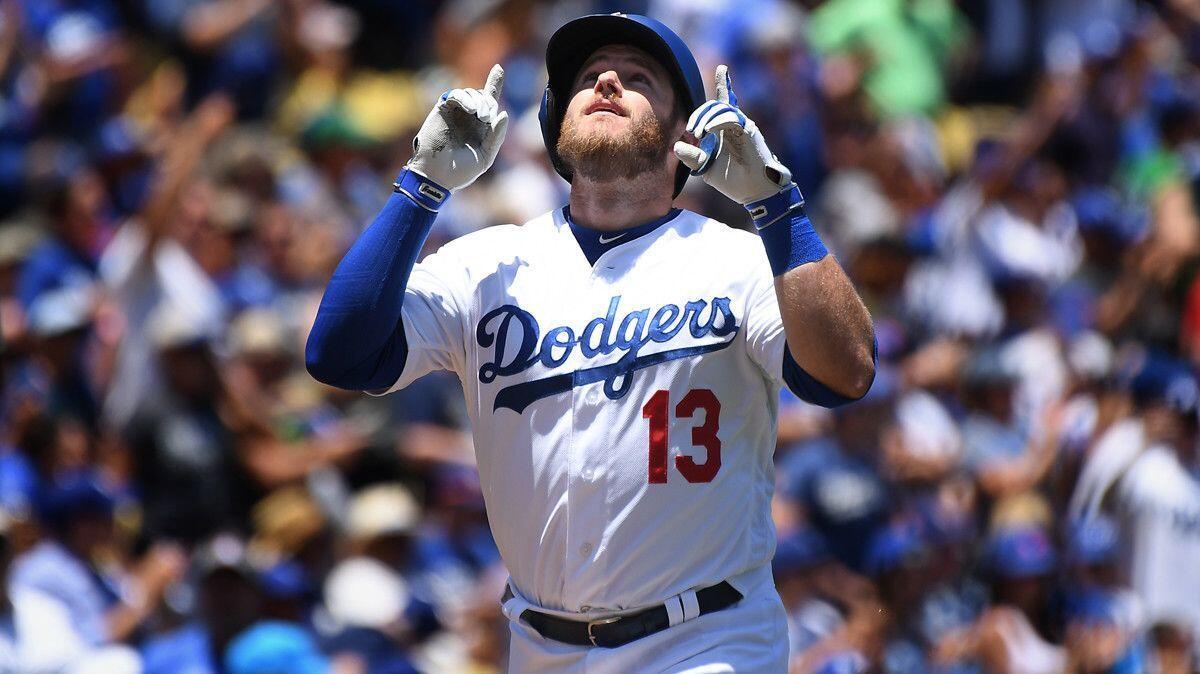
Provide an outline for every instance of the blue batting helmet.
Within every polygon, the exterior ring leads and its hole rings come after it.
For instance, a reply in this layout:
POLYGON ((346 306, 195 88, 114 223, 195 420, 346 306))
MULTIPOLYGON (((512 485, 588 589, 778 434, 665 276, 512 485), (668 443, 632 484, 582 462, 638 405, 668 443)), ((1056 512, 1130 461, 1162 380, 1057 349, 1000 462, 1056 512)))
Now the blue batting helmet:
MULTIPOLYGON (((685 105, 687 114, 704 103, 706 98, 700 71, 694 57, 680 37, 664 24, 648 17, 634 14, 613 13, 589 15, 569 21, 557 30, 549 40, 546 52, 548 79, 539 114, 542 132, 554 169, 569 182, 573 175, 556 151, 562 119, 571 93, 569 89, 576 75, 590 55, 600 48, 612 44, 625 44, 644 50, 663 66, 671 76, 676 92, 676 100, 685 105)), ((674 196, 679 194, 689 174, 688 168, 681 164, 677 169, 674 196)))

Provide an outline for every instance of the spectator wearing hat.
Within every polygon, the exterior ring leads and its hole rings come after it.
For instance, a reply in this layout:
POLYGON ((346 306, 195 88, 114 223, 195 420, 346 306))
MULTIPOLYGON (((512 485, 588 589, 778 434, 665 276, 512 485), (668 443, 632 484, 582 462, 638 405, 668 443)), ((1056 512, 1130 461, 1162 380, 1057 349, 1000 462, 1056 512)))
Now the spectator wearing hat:
POLYGON ((1121 540, 1128 546, 1126 569, 1132 589, 1142 602, 1149 622, 1182 622, 1200 630, 1200 578, 1178 572, 1192 564, 1200 553, 1200 530, 1191 524, 1200 520, 1200 484, 1191 468, 1197 464, 1198 416, 1200 393, 1195 374, 1185 362, 1151 353, 1133 355, 1134 361, 1126 367, 1125 383, 1138 414, 1126 424, 1113 428, 1098 443, 1083 471, 1072 502, 1080 514, 1093 514, 1105 507, 1123 524, 1121 540))
POLYGON ((125 433, 135 458, 138 482, 145 485, 146 529, 152 536, 165 536, 194 543, 224 529, 235 529, 245 521, 255 489, 237 455, 237 437, 230 425, 230 412, 225 406, 222 385, 207 334, 185 312, 164 304, 152 315, 148 333, 156 347, 165 391, 153 401, 153 406, 142 410, 131 422, 125 433))
POLYGON ((256 571, 256 581, 263 599, 263 615, 270 619, 307 624, 311 618, 311 611, 317 600, 319 589, 315 587, 306 570, 298 561, 287 559, 270 564, 256 571))
MULTIPOLYGON (((364 444, 363 436, 347 422, 335 422, 319 434, 301 438, 286 437, 266 410, 262 391, 255 386, 256 371, 250 363, 241 363, 251 369, 239 378, 239 369, 222 362, 214 351, 214 339, 203 324, 172 303, 165 303, 151 315, 147 333, 155 346, 164 391, 135 417, 126 432, 138 460, 139 480, 147 486, 148 530, 188 541, 197 541, 221 530, 236 530, 245 524, 252 502, 266 491, 303 482, 309 475, 353 458, 364 444)), ((252 342, 262 335, 238 335, 235 344, 245 357, 259 347, 252 342)), ((260 368, 267 371, 277 364, 268 359, 260 368)))
POLYGON ((65 288, 86 288, 96 281, 100 257, 113 235, 114 228, 108 217, 107 195, 99 175, 89 167, 81 167, 68 176, 52 180, 52 186, 47 190, 48 212, 52 225, 51 234, 33 248, 22 267, 17 286, 17 297, 27 312, 44 292, 65 288))
POLYGON ((248 416, 253 416, 258 423, 243 423, 237 445, 247 469, 258 482, 269 488, 291 483, 317 472, 341 483, 333 468, 343 468, 351 476, 371 469, 362 465, 363 450, 385 444, 388 457, 394 463, 393 434, 385 428, 379 401, 363 401, 366 412, 345 419, 321 399, 316 384, 309 379, 296 376, 296 367, 300 362, 298 350, 283 318, 277 310, 262 307, 244 310, 233 321, 224 342, 223 356, 217 365, 231 405, 248 416))
POLYGON ((13 544, 10 538, 8 517, 0 510, 0 621, 7 629, 0 629, 0 671, 10 672, 41 671, 58 671, 82 655, 88 648, 72 625, 67 609, 62 603, 39 591, 29 588, 22 588, 10 593, 8 579, 13 556, 13 544))
POLYGON ((131 56, 118 8, 106 0, 96 0, 82 4, 57 0, 24 5, 23 27, 28 49, 38 55, 42 71, 52 94, 46 102, 44 123, 68 135, 82 135, 119 102, 119 79, 131 56))
POLYGON ((407 647, 413 638, 410 607, 411 601, 408 586, 402 576, 376 559, 368 557, 351 557, 342 561, 329 574, 324 587, 324 603, 318 613, 317 624, 327 632, 324 640, 325 650, 338 655, 352 655, 366 664, 367 671, 391 674, 417 674, 407 647))
POLYGON ((355 494, 349 505, 346 521, 346 534, 354 546, 365 555, 376 559, 391 568, 398 570, 407 570, 413 560, 413 535, 421 518, 421 507, 408 488, 398 483, 382 483, 367 487, 355 494))
POLYGON ((184 559, 177 548, 168 544, 155 544, 132 570, 115 572, 100 565, 101 554, 114 545, 113 515, 115 504, 112 494, 96 474, 82 473, 62 477, 44 486, 38 504, 39 518, 49 536, 14 562, 10 580, 13 590, 31 589, 48 595, 66 605, 72 626, 87 646, 95 646, 125 640, 140 629, 153 612, 166 587, 181 575, 184 559))
POLYGON ((1063 565, 1066 572, 1062 600, 1062 606, 1066 645, 1073 651, 1072 657, 1094 662, 1080 668, 1085 671, 1140 671, 1130 662, 1144 667, 1147 645, 1142 638, 1146 633, 1145 614, 1140 600, 1128 587, 1123 576, 1120 531, 1117 523, 1108 517, 1102 515, 1081 521, 1067 521, 1066 526, 1063 565), (1102 658, 1103 652, 1088 649, 1087 644, 1092 642, 1108 644, 1111 651, 1102 658), (1085 652, 1077 655, 1073 652, 1081 649, 1085 652), (1127 661, 1125 665, 1115 666, 1123 660, 1127 661))
POLYGON ((1128 403, 1126 395, 1116 386, 1114 376, 1115 350, 1108 338, 1093 330, 1085 330, 1075 334, 1066 345, 1066 357, 1070 371, 1070 382, 1067 387, 1058 422, 1059 454, 1051 476, 1051 491, 1055 504, 1067 506, 1093 443, 1114 424, 1120 422, 1128 403))
POLYGON ((1071 194, 1070 203, 1076 218, 1083 255, 1082 263, 1069 280, 1053 291, 1049 301, 1056 328, 1066 335, 1072 335, 1096 325, 1099 299, 1120 279, 1123 255, 1143 236, 1146 223, 1145 213, 1121 199, 1116 190, 1106 186, 1089 185, 1078 189, 1071 194))
POLYGON ((148 639, 142 647, 145 674, 173 674, 177 672, 192 674, 224 674, 224 655, 233 639, 257 621, 262 613, 262 595, 255 581, 255 573, 246 556, 246 545, 234 535, 221 534, 197 547, 193 555, 189 576, 191 580, 185 606, 175 606, 195 618, 176 628, 148 639))
POLYGON ((1084 674, 1130 674, 1149 671, 1151 664, 1148 645, 1140 630, 1131 626, 1124 617, 1120 599, 1105 590, 1094 588, 1074 596, 1068 604, 1064 644, 1067 651, 1068 671, 1084 674))
POLYGON ((918 521, 900 519, 885 525, 872 538, 867 559, 867 570, 875 580, 884 607, 887 621, 878 637, 882 646, 880 654, 880 670, 889 674, 907 674, 928 671, 930 664, 926 659, 927 645, 920 630, 920 611, 932 583, 932 548, 918 521))
POLYGON ((312 590, 320 587, 321 581, 335 564, 338 544, 333 525, 323 503, 319 502, 306 486, 293 485, 274 490, 255 504, 250 515, 254 533, 248 543, 249 553, 266 576, 267 588, 275 581, 284 580, 287 584, 312 590), (286 569, 286 578, 271 578, 270 569, 286 569))
POLYGON ((423 639, 438 629, 440 624, 435 609, 455 603, 455 584, 439 577, 438 570, 421 557, 421 542, 417 528, 423 515, 420 506, 408 488, 398 483, 383 483, 367 487, 356 494, 350 503, 346 520, 346 532, 352 551, 381 563, 402 579, 407 587, 410 599, 404 609, 410 631, 409 636, 416 640, 423 639))
POLYGON ((90 432, 95 433, 99 426, 99 403, 95 396, 96 378, 86 362, 85 348, 91 331, 96 302, 93 286, 76 286, 56 289, 41 294, 29 308, 28 317, 31 357, 26 366, 25 378, 42 382, 45 410, 56 417, 73 419, 83 424, 90 432))
POLYGON ((791 671, 816 672, 829 661, 851 652, 868 661, 881 656, 887 627, 887 611, 872 580, 848 569, 833 556, 819 533, 806 525, 781 540, 773 570, 780 583, 781 593, 788 615, 791 650, 791 671))
POLYGON ((980 350, 962 372, 962 397, 969 412, 962 425, 964 466, 974 474, 982 494, 993 500, 1025 492, 1038 486, 1051 469, 1056 455, 1060 408, 1057 404, 1046 407, 1037 422, 1019 417, 1016 402, 1019 374, 1005 349, 990 345, 980 350))
MULTIPOLYGON (((972 570, 977 552, 975 548, 979 537, 975 523, 975 487, 968 476, 959 475, 943 479, 935 492, 918 504, 921 530, 929 548, 929 588, 923 595, 919 609, 913 620, 912 633, 920 637, 928 647, 929 658, 933 658, 948 648, 975 623, 989 603, 988 588, 972 570)), ((932 663, 956 672, 956 667, 966 667, 973 661, 964 655, 943 655, 942 661, 932 663)))
POLYGON ((332 670, 329 659, 320 651, 312 634, 298 626, 284 622, 264 621, 252 626, 239 635, 230 643, 223 660, 225 674, 330 674, 332 670))
MULTIPOLYGON (((503 62, 512 132, 491 172, 445 207, 423 252, 485 225, 523 220, 561 205, 566 184, 551 170, 537 122, 542 27, 559 23, 581 3, 475 1, 398 3, 313 0, 0 0, 0 507, 21 522, 0 535, 15 561, 12 590, 0 598, 0 672, 42 662, 47 673, 124 672, 84 640, 75 622, 111 627, 110 617, 134 613, 152 557, 131 554, 180 539, 189 551, 188 575, 163 593, 158 612, 123 634, 142 651, 149 674, 228 674, 230 643, 246 634, 238 668, 326 669, 354 659, 357 670, 497 673, 509 634, 496 600, 505 582, 481 505, 460 381, 438 373, 389 398, 353 397, 313 382, 294 356, 325 282, 365 212, 374 213, 406 151, 393 147, 440 93, 503 62), (91 513, 52 527, 46 494, 82 473, 105 476, 117 517, 91 513), (358 489, 403 477, 418 508, 374 505, 375 517, 347 516, 358 489), (227 528, 247 546, 212 545, 227 528)), ((732 70, 742 103, 785 160, 804 156, 796 179, 876 319, 880 370, 869 398, 834 414, 781 393, 773 518, 778 531, 775 577, 790 617, 794 672, 863 670, 933 674, 1052 671, 1194 673, 1200 622, 1196 425, 1186 400, 1200 355, 1200 105, 1200 16, 1183 0, 844 0, 638 1, 732 70), (1035 529, 1061 552, 1049 574, 997 563, 1000 538, 1035 529), (977 29, 965 34, 957 10, 977 29)), ((675 205, 721 220, 729 203, 694 180, 675 205)))
POLYGON ((772 564, 773 575, 787 614, 791 659, 798 662, 810 647, 831 635, 845 623, 842 611, 819 592, 821 568, 832 562, 827 546, 820 534, 808 526, 804 526, 780 538, 772 564))
POLYGON ((1056 557, 1048 537, 1040 528, 1026 526, 1000 529, 990 536, 986 549, 986 563, 993 591, 993 606, 986 610, 975 624, 961 635, 956 644, 943 644, 942 659, 950 652, 959 658, 965 656, 978 658, 991 671, 1055 674, 1062 671, 1066 664, 1066 655, 1063 649, 1048 640, 1048 582, 1056 564, 1056 557))

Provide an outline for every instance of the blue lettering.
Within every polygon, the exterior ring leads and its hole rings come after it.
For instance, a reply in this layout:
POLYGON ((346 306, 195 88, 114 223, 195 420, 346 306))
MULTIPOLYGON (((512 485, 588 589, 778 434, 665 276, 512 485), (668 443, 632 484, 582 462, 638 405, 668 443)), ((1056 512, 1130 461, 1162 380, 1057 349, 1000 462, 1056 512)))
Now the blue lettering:
POLYGON ((701 326, 700 321, 701 314, 707 305, 702 301, 688 302, 686 307, 691 314, 689 330, 693 337, 699 338, 711 334, 722 336, 729 334, 736 329, 735 320, 729 305, 729 298, 713 298, 707 322, 701 326), (719 312, 723 323, 719 327, 715 326, 719 312))
POLYGON ((706 308, 707 302, 702 300, 687 302, 684 309, 684 320, 688 320, 690 334, 694 337, 704 337, 708 332, 708 326, 700 327, 698 321, 700 313, 706 308))
POLYGON ((738 325, 728 297, 689 301, 681 308, 675 304, 664 304, 651 314, 651 309, 632 310, 618 320, 619 295, 611 297, 605 316, 592 319, 578 335, 570 326, 557 326, 541 335, 538 322, 532 314, 512 304, 503 305, 486 313, 476 326, 476 340, 481 347, 492 348, 492 359, 480 366, 478 376, 481 383, 491 383, 499 377, 520 373, 539 363, 548 370, 565 365, 576 345, 587 359, 620 350, 622 357, 609 363, 506 386, 497 393, 493 408, 506 407, 520 412, 533 401, 593 382, 602 381, 605 395, 614 400, 623 397, 630 389, 634 373, 640 369, 671 360, 708 353, 728 347, 733 340, 674 348, 643 356, 638 354, 646 343, 668 343, 686 327, 693 338, 736 336, 738 325))
POLYGON ((651 320, 648 333, 651 340, 658 342, 667 342, 675 336, 684 324, 683 320, 671 325, 680 315, 679 307, 674 304, 666 304, 656 312, 651 320))
POLYGON ((635 352, 645 343, 644 327, 646 322, 649 310, 644 309, 627 314, 621 323, 616 336, 616 344, 617 348, 628 351, 635 352))
POLYGON ((486 348, 495 344, 494 353, 495 360, 482 365, 479 372, 479 380, 484 383, 489 383, 499 376, 505 376, 518 373, 528 368, 534 362, 531 357, 538 342, 539 328, 536 319, 528 312, 514 305, 504 305, 485 314, 477 325, 476 338, 479 345, 486 348), (510 324, 515 317, 521 329, 521 341, 513 358, 508 363, 504 363, 510 324), (495 330, 489 332, 488 327, 496 317, 501 317, 495 330))
POLYGON ((540 355, 540 360, 543 365, 548 368, 556 367, 564 363, 568 358, 576 342, 573 330, 566 326, 559 326, 548 331, 543 339, 540 355), (552 349, 556 347, 561 347, 563 351, 560 357, 554 357, 552 349))
POLYGON ((579 342, 582 354, 589 358, 599 354, 609 354, 615 349, 615 345, 610 340, 617 309, 621 295, 611 297, 606 317, 594 319, 587 324, 580 336, 579 342), (597 329, 600 329, 599 339, 596 345, 592 346, 592 337, 597 329))
POLYGON ((712 334, 719 336, 723 336, 734 333, 737 328, 735 317, 730 306, 730 299, 726 297, 718 297, 713 299, 712 306, 715 320, 715 314, 719 311, 722 319, 722 323, 720 327, 712 327, 712 334))

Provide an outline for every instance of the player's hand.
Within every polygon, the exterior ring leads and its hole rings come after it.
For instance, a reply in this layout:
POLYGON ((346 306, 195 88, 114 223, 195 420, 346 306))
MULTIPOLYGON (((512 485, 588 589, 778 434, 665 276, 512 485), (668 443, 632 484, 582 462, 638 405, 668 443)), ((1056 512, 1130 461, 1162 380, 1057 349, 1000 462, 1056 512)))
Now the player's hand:
POLYGON ((701 176, 704 181, 731 199, 743 205, 770 197, 791 183, 791 172, 770 152, 758 127, 737 108, 737 100, 732 88, 727 66, 721 64, 716 70, 717 99, 707 101, 694 111, 688 121, 686 130, 698 139, 699 146, 681 141, 674 143, 674 153, 689 168, 692 174, 701 176))
POLYGON ((483 89, 453 89, 443 94, 427 117, 413 141, 413 156, 406 166, 452 192, 471 184, 492 165, 505 135, 508 121, 507 113, 499 110, 499 99, 505 73, 498 63, 491 70, 483 89))

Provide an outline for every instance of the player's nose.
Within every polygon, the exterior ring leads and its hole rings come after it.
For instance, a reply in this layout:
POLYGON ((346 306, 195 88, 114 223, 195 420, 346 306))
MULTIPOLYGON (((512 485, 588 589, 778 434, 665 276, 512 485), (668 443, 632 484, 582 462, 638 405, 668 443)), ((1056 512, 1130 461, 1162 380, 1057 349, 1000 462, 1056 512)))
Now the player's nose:
POLYGON ((595 88, 595 92, 603 96, 621 97, 623 93, 623 87, 615 70, 610 70, 602 73, 597 77, 595 88))

